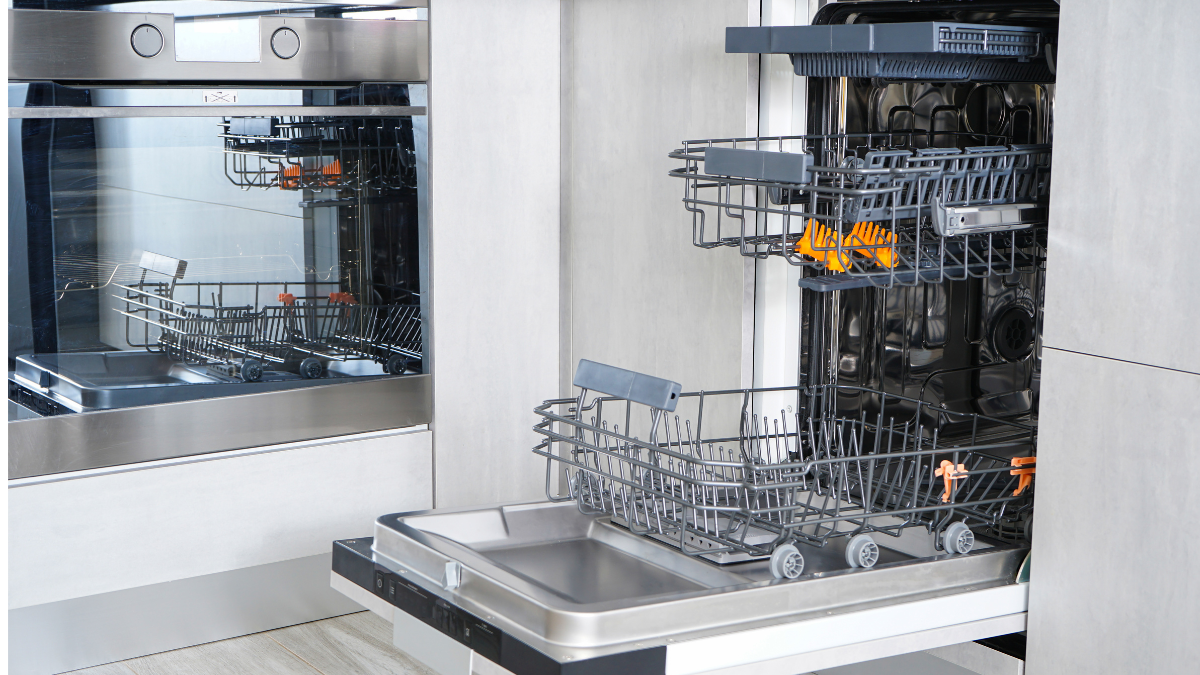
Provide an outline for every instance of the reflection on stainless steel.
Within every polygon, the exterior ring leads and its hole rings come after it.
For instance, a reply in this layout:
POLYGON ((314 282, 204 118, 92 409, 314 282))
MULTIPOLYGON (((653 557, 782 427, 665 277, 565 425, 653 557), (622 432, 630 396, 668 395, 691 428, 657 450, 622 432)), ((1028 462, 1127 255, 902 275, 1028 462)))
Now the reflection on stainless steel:
MULTIPOLYGON (((25 355, 17 357, 12 381, 74 412, 82 412, 187 401, 243 394, 268 392, 332 382, 307 380, 297 374, 273 371, 266 374, 261 382, 247 383, 231 377, 223 377, 202 366, 190 366, 171 359, 166 354, 143 351, 115 351, 25 355)), ((347 372, 331 368, 325 377, 337 378, 353 374, 384 376, 383 368, 376 363, 373 368, 360 368, 347 372)))
POLYGON ((426 115, 426 107, 421 106, 149 106, 57 107, 9 107, 8 112, 9 119, 104 118, 158 117, 287 116, 344 116, 367 117, 375 116, 398 117, 426 115))
POLYGON ((9 10, 9 79, 14 81, 101 82, 195 82, 199 83, 284 82, 339 83, 386 82, 422 82, 428 79, 428 29, 426 21, 324 19, 278 15, 259 16, 259 61, 249 63, 187 62, 175 60, 174 15, 168 14, 34 10, 9 10), (163 47, 149 58, 136 53, 130 37, 143 25, 154 26, 162 35, 163 47), (281 58, 271 49, 271 36, 285 26, 298 34, 301 46, 294 58, 281 58))
POLYGON ((431 376, 413 375, 346 384, 333 384, 267 393, 16 421, 9 423, 9 479, 20 478, 124 464, 405 427, 429 422, 431 417, 431 376))
POLYGON ((845 563, 843 551, 836 545, 814 551, 802 577, 792 582, 774 581, 765 560, 717 566, 689 556, 612 524, 607 517, 584 516, 574 503, 546 502, 449 511, 432 511, 383 516, 375 523, 374 560, 430 593, 481 616, 530 645, 547 653, 585 658, 664 642, 667 635, 678 641, 715 629, 726 632, 906 598, 912 600, 1012 583, 1026 550, 998 544, 966 555, 936 556, 924 538, 890 540, 876 568, 852 571, 845 563), (460 563, 460 581, 451 595, 441 584, 447 562, 460 563))

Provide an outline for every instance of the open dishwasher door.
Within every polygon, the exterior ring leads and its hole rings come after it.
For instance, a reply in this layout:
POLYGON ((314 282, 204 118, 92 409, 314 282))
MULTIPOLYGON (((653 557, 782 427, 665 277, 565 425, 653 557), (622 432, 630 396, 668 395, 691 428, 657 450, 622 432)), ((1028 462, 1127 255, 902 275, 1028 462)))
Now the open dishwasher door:
POLYGON ((579 397, 549 401, 537 408, 544 441, 534 451, 546 457, 549 501, 387 515, 376 520, 374 538, 334 543, 333 587, 394 620, 396 645, 443 673, 671 673, 802 672, 1024 630, 1028 586, 1017 579, 1028 550, 1009 533, 1015 516, 1032 506, 1031 462, 1000 461, 997 456, 1029 450, 1033 430, 987 418, 971 420, 980 430, 970 443, 923 441, 927 427, 914 421, 962 415, 892 395, 880 395, 874 421, 840 416, 835 406, 840 388, 794 388, 794 418, 768 422, 752 412, 761 390, 685 393, 674 383, 583 360, 575 378, 579 397), (558 466, 565 466, 567 497, 552 497, 558 466))

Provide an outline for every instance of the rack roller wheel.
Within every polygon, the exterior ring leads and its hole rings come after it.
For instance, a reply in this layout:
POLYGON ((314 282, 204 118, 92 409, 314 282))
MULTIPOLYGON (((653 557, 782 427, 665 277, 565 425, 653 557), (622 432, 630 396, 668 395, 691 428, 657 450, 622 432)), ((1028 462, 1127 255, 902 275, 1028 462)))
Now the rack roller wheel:
POLYGON ((256 382, 261 380, 264 370, 262 364, 256 360, 248 359, 242 363, 239 372, 241 379, 246 382, 256 382))
POLYGON ((804 559, 797 547, 791 544, 784 544, 775 548, 770 559, 770 570, 774 577, 780 579, 794 579, 800 576, 804 567, 804 559))
POLYGON ((408 370, 408 358, 399 354, 392 354, 387 360, 385 367, 385 372, 395 375, 402 375, 408 370))
POLYGON ((878 560, 879 554, 878 546, 868 534, 863 533, 852 537, 847 545, 845 555, 847 563, 853 568, 872 568, 878 560))
POLYGON ((299 369, 299 374, 306 379, 315 379, 321 377, 324 371, 324 367, 321 361, 314 357, 309 357, 300 362, 299 369))
POLYGON ((972 549, 974 542, 974 535, 968 526, 964 522, 958 521, 948 526, 942 533, 942 544, 947 553, 956 554, 963 554, 967 553, 972 549))
POLYGON ((964 554, 971 551, 971 548, 974 544, 974 534, 965 522, 959 521, 954 522, 942 532, 942 547, 949 554, 964 554))

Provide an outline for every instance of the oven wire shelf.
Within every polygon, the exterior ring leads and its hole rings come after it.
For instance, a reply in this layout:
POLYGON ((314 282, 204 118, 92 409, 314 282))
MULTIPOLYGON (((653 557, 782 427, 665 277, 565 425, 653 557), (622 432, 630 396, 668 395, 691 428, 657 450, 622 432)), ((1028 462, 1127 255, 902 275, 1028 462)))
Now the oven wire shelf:
POLYGON ((231 183, 243 189, 322 190, 344 190, 377 196, 415 189, 416 181, 415 157, 405 138, 413 132, 405 126, 405 118, 280 117, 260 118, 233 117, 222 120, 218 136, 223 140, 225 175, 231 183))
POLYGON ((899 132, 768 137, 687 141, 669 156, 685 163, 669 173, 684 180, 684 208, 692 214, 693 244, 702 248, 736 247, 741 255, 754 258, 781 257, 791 264, 813 270, 801 284, 816 291, 871 286, 882 288, 1034 271, 1044 262, 1051 161, 1049 144, 1003 144, 1004 138, 964 132, 899 132))
POLYGON ((145 270, 137 283, 112 285, 122 292, 115 296, 121 306, 113 308, 126 319, 125 336, 128 345, 166 354, 173 360, 190 365, 205 366, 217 374, 252 382, 261 380, 266 371, 291 372, 307 379, 322 377, 331 362, 372 361, 383 366, 384 373, 403 374, 422 361, 422 321, 419 303, 360 304, 352 294, 340 291, 337 282, 182 282, 177 278, 166 280, 146 279, 153 270, 145 270))

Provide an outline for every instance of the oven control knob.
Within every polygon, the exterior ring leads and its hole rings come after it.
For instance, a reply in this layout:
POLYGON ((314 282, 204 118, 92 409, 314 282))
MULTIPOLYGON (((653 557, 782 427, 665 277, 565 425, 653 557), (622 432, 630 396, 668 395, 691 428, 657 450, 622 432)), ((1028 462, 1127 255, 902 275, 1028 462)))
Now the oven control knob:
POLYGON ((295 56, 298 52, 300 48, 300 41, 299 37, 295 31, 289 28, 284 27, 276 30, 271 37, 271 46, 274 53, 281 59, 289 59, 295 56))
POLYGON ((140 56, 148 58, 153 57, 159 54, 164 46, 164 42, 162 34, 154 25, 148 24, 141 24, 133 32, 131 36, 131 42, 133 50, 140 56))

